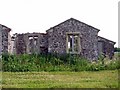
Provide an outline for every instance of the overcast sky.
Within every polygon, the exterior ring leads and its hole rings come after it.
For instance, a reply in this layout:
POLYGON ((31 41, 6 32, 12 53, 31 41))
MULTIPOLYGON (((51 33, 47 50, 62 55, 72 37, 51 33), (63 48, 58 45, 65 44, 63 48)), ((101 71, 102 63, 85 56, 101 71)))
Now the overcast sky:
POLYGON ((116 45, 114 46, 118 46, 118 1, 120 0, 0 0, 0 24, 6 25, 8 27, 12 29, 12 30, 11 34, 16 33, 38 32, 44 33, 46 30, 72 17, 73 18, 74 18, 81 21, 94 27, 100 29, 99 35, 108 39, 112 40, 116 42, 116 45))

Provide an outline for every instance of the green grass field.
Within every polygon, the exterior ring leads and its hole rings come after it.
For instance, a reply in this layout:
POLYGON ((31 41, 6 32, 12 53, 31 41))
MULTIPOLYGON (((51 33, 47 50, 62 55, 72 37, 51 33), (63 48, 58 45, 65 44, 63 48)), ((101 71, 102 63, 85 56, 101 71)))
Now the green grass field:
POLYGON ((93 71, 95 72, 90 71, 74 72, 3 72, 2 75, 2 87, 5 88, 118 88, 118 71, 116 70, 106 70, 102 71, 93 71))

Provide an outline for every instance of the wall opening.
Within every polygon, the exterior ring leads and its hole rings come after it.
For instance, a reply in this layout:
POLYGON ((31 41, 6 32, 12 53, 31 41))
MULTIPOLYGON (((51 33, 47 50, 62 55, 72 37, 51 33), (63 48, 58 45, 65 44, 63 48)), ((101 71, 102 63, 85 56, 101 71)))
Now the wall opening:
POLYGON ((80 50, 81 52, 80 47, 80 37, 79 33, 73 33, 75 32, 71 33, 67 33, 66 36, 67 34, 66 38, 67 36, 66 41, 66 49, 67 53, 78 54, 80 54, 80 50))
POLYGON ((29 51, 30 55, 32 53, 36 53, 38 50, 37 46, 38 44, 38 36, 30 36, 28 37, 29 39, 29 45, 28 43, 29 51))

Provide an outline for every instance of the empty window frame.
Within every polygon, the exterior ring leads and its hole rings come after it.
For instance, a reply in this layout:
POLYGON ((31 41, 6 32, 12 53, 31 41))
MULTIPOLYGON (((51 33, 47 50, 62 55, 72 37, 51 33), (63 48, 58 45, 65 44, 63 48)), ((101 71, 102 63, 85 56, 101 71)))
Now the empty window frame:
POLYGON ((36 35, 34 36, 33 34, 32 36, 28 36, 29 40, 28 49, 29 47, 28 51, 29 49, 29 53, 35 52, 34 53, 38 50, 37 48, 38 40, 38 36, 36 35))
POLYGON ((67 35, 66 38, 66 49, 67 53, 79 54, 80 52, 80 34, 75 32, 69 33, 69 32, 65 35, 67 35))
POLYGON ((29 36, 29 44, 32 44, 37 45, 38 37, 39 36, 29 36))

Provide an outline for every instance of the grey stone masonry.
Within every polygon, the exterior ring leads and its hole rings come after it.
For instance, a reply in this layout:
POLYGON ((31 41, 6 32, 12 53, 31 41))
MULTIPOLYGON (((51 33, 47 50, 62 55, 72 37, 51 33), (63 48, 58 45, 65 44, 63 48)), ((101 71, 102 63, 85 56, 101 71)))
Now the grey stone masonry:
POLYGON ((2 53, 2 26, 0 24, 0 56, 2 53))
POLYGON ((47 29, 48 41, 48 51, 51 52, 62 53, 66 53, 66 33, 79 33, 81 52, 79 54, 90 60, 97 60, 98 56, 98 39, 97 37, 99 30, 93 27, 86 24, 75 19, 72 18, 68 20, 48 30, 47 29))
POLYGON ((14 42, 14 46, 16 50, 15 50, 17 54, 21 54, 28 53, 28 54, 35 53, 47 53, 48 42, 47 41, 47 35, 43 33, 27 33, 23 34, 18 34, 14 37, 15 41, 14 42))
POLYGON ((11 29, 5 26, 0 24, 0 53, 8 53, 10 51, 8 50, 9 48, 10 43, 9 38, 11 37, 10 34, 11 29))
POLYGON ((109 40, 98 36, 98 33, 100 30, 82 22, 73 18, 71 18, 47 30, 46 33, 29 33, 17 34, 17 33, 12 36, 12 39, 11 37, 9 33, 10 33, 10 29, 5 26, 1 25, 0 28, 0 52, 9 52, 13 54, 22 54, 26 53, 28 54, 37 53, 35 54, 44 53, 49 53, 68 54, 78 54, 78 55, 86 58, 89 60, 97 60, 100 54, 103 53, 111 58, 113 57, 114 53, 114 48, 115 42, 109 40))
POLYGON ((114 54, 114 44, 116 43, 112 41, 99 36, 98 37, 98 44, 99 42, 98 46, 99 56, 102 52, 105 56, 108 56, 111 60, 114 54))

